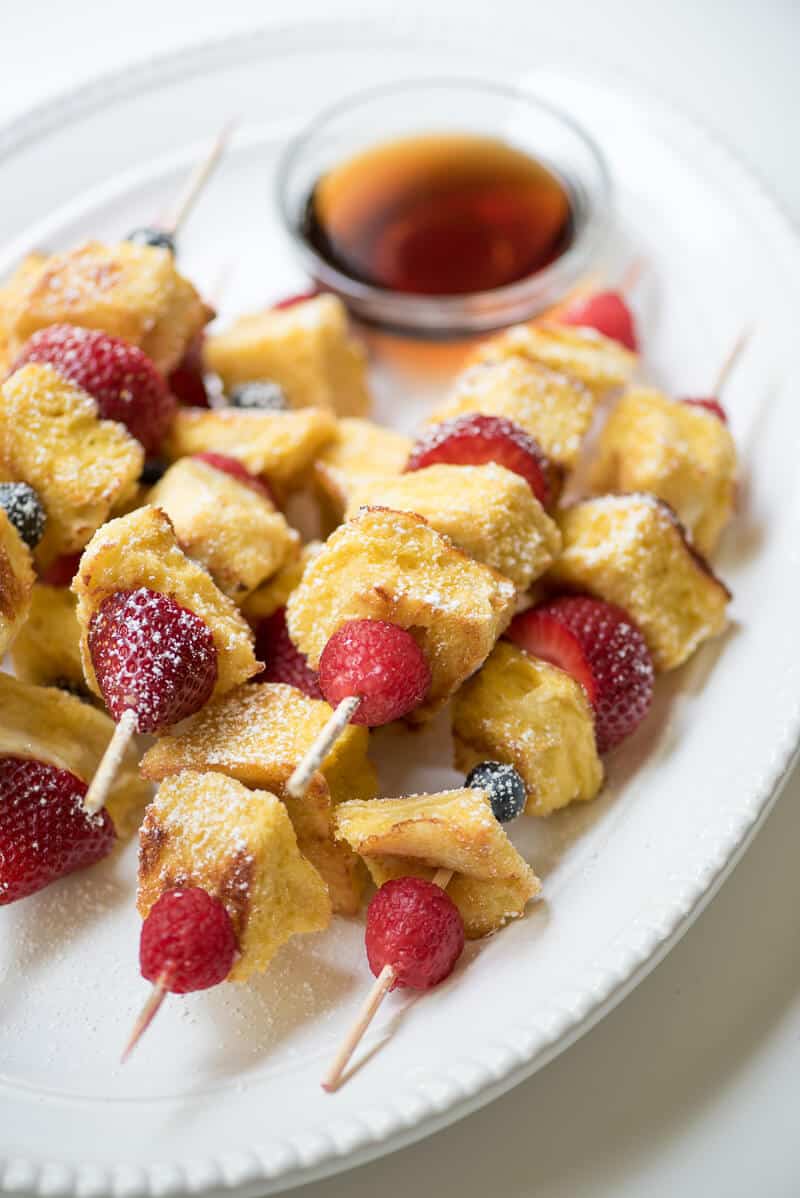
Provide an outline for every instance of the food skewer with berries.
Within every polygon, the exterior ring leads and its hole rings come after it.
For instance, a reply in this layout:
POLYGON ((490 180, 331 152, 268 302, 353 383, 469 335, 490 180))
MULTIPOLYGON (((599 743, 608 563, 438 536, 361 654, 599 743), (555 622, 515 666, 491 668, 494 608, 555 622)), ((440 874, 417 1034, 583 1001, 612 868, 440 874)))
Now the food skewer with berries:
MULTIPOLYGON (((328 1093, 337 1089, 359 1044, 387 994, 398 987, 424 991, 434 988, 450 976, 463 950, 466 936, 486 935, 513 915, 510 908, 487 924, 485 911, 481 912, 482 923, 467 922, 477 905, 475 895, 497 883, 487 862, 504 862, 499 870, 518 870, 520 887, 517 915, 540 886, 531 870, 519 867, 521 861, 500 827, 518 817, 526 807, 525 783, 512 765, 486 761, 474 768, 466 778, 463 791, 403 799, 343 804, 336 819, 342 836, 372 858, 379 887, 367 908, 365 946, 369 967, 376 978, 321 1083, 328 1093), (462 845, 474 836, 479 823, 485 825, 481 834, 484 877, 470 877, 462 845), (381 881, 380 837, 393 839, 393 869, 404 856, 409 862, 397 876, 381 881), (451 864, 436 867, 430 878, 414 872, 431 873, 430 857, 423 863, 412 856, 435 825, 434 850, 451 864), (409 817, 417 826, 406 844, 396 821, 409 817), (461 874, 461 887, 455 900, 446 892, 456 873, 461 874), (490 812, 497 824, 491 828, 490 812)), ((491 910, 491 901, 481 894, 483 905, 491 910)))
POLYGON ((207 572, 182 553, 167 515, 157 507, 145 506, 111 521, 98 531, 85 550, 72 588, 78 597, 77 614, 82 634, 81 651, 89 690, 102 699, 118 724, 84 802, 89 813, 95 813, 103 807, 121 759, 135 732, 159 732, 199 710, 214 695, 220 695, 258 672, 261 665, 254 656, 250 628, 232 601, 219 590, 207 572))
POLYGON ((286 611, 289 635, 314 668, 318 668, 320 690, 335 712, 286 784, 290 796, 302 795, 344 728, 351 722, 376 726, 402 718, 424 723, 483 661, 512 616, 517 588, 494 570, 468 557, 416 514, 377 507, 364 509, 334 532, 307 568, 299 585, 289 598, 286 611))

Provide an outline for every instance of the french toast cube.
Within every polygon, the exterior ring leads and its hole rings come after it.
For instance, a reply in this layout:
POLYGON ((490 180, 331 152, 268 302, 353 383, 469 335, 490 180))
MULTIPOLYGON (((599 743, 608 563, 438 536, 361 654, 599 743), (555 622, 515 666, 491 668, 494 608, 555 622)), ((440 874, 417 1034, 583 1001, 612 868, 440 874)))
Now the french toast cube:
POLYGON ((186 554, 204 565, 222 592, 239 603, 253 590, 277 571, 295 551, 300 538, 269 500, 241 481, 201 460, 185 457, 173 464, 149 493, 149 502, 166 512, 173 524, 178 541, 186 554))
MULTIPOLYGON (((58 768, 68 770, 88 785, 95 773, 114 730, 113 720, 105 713, 63 690, 32 685, 0 672, 0 756, 16 756, 40 760, 58 768)), ((118 835, 123 838, 130 836, 137 828, 146 804, 151 796, 151 788, 138 774, 138 748, 131 743, 126 749, 106 804, 118 835)))
POLYGON ((377 885, 391 877, 413 874, 430 878, 441 867, 455 873, 446 890, 461 911, 467 935, 472 939, 495 930, 510 918, 521 914, 528 900, 538 893, 541 886, 532 869, 521 857, 494 816, 488 796, 480 789, 460 789, 436 794, 346 802, 334 811, 336 834, 364 859, 377 885))
POLYGON ((516 590, 512 582, 488 567, 471 560, 417 514, 371 507, 336 529, 307 569, 300 584, 286 603, 289 635, 314 669, 329 638, 343 623, 361 618, 383 620, 412 631, 425 655, 433 677, 426 700, 406 718, 412 723, 423 723, 440 708, 468 676, 482 664, 514 613, 516 590))
POLYGON ((305 408, 294 411, 268 411, 234 408, 211 410, 182 407, 177 412, 164 446, 164 455, 170 461, 208 451, 224 453, 241 461, 251 473, 264 476, 281 487, 291 489, 301 484, 307 472, 322 449, 336 433, 336 419, 327 409, 305 408))
POLYGON ((218 697, 255 674, 263 667, 254 657, 252 631, 232 601, 221 592, 205 569, 187 557, 179 547, 171 522, 162 510, 148 505, 110 521, 97 532, 83 554, 72 588, 77 597, 77 616, 81 631, 81 652, 85 677, 91 691, 101 697, 88 646, 88 632, 92 617, 106 599, 118 591, 145 588, 167 595, 202 619, 211 631, 217 652, 217 676, 213 696, 218 697))
POLYGON ((282 567, 270 578, 245 598, 241 605, 242 612, 253 625, 286 605, 289 596, 299 584, 308 564, 319 551, 323 543, 314 539, 301 547, 297 545, 282 567))
POLYGON ((499 465, 491 463, 477 466, 440 464, 360 485, 355 489, 346 517, 353 518, 361 507, 379 506, 416 513, 468 555, 510 579, 520 591, 524 591, 551 566, 561 548, 561 537, 557 526, 544 510, 525 478, 499 465))
POLYGON ((312 484, 322 512, 323 526, 330 531, 341 522, 355 489, 362 484, 399 475, 405 467, 412 447, 411 439, 400 432, 364 419, 346 418, 339 421, 335 437, 321 452, 313 465, 312 484))
POLYGON ((11 659, 16 676, 22 681, 39 686, 59 686, 83 697, 90 697, 84 677, 80 649, 80 631, 76 611, 76 599, 68 587, 60 587, 38 582, 32 588, 30 612, 27 619, 11 648, 11 659))
POLYGON ((340 416, 364 416, 370 409, 370 398, 366 374, 366 354, 362 346, 350 336, 345 306, 338 297, 326 293, 283 309, 273 309, 239 317, 227 331, 208 337, 204 347, 204 358, 209 368, 221 377, 227 391, 242 383, 267 379, 280 384, 292 408, 313 407, 326 408, 340 416))
POLYGON ((227 980, 244 981, 265 970, 281 946, 294 935, 324 930, 331 918, 330 900, 323 880, 300 852, 286 809, 277 797, 264 790, 249 790, 240 783, 217 772, 187 771, 165 779, 146 811, 139 838, 139 881, 137 908, 144 919, 163 892, 178 887, 199 887, 222 902, 230 917, 240 951, 227 980))
POLYGON ((563 552, 548 575, 549 581, 588 592, 624 608, 645 637, 657 671, 678 668, 706 639, 724 632, 729 591, 693 547, 671 507, 651 494, 606 495, 582 501, 560 512, 558 518, 563 538, 563 552))
POLYGON ((598 399, 624 386, 630 381, 637 364, 637 356, 615 341, 589 328, 559 325, 554 322, 515 325, 481 343, 472 358, 473 362, 497 361, 509 357, 522 357, 578 380, 591 390, 598 399))
POLYGON ((27 255, 18 266, 6 284, 0 288, 0 377, 5 377, 10 371, 13 364, 10 325, 11 315, 16 307, 18 296, 27 284, 28 280, 38 273, 47 256, 38 251, 27 255))
POLYGON ((31 553, 8 518, 4 510, 0 509, 0 658, 4 655, 23 629, 29 614, 35 575, 31 553))
POLYGON ((37 491, 48 516, 44 534, 35 552, 36 560, 45 565, 60 555, 81 551, 95 531, 107 520, 112 509, 134 494, 144 461, 144 449, 118 421, 100 419, 95 402, 88 394, 62 377, 49 365, 32 363, 15 372, 0 388, 0 457, 10 478, 25 481, 37 491))
POLYGON ((511 420, 533 437, 551 461, 565 473, 574 469, 594 415, 597 401, 592 391, 576 378, 549 368, 541 363, 517 354, 472 365, 460 374, 450 395, 429 417, 429 423, 442 423, 474 412, 511 420))
POLYGON ((467 773, 480 762, 492 759, 513 765, 524 780, 528 796, 525 813, 542 817, 576 800, 590 800, 598 794, 603 782, 603 767, 597 752, 592 712, 582 687, 567 673, 539 659, 535 659, 507 641, 500 641, 481 669, 461 687, 453 702, 453 731, 456 768, 467 773))
POLYGON ((188 344, 214 314, 191 284, 176 269, 174 258, 167 250, 125 241, 110 246, 92 240, 69 251, 52 255, 37 264, 28 263, 11 283, 5 319, 11 358, 15 358, 32 334, 42 328, 62 322, 104 331, 139 346, 163 374, 168 375, 179 363, 188 344))
POLYGON ((183 770, 220 771, 251 787, 271 790, 285 802, 301 849, 317 868, 330 888, 334 911, 353 915, 361 905, 365 880, 364 870, 347 846, 334 844, 332 832, 332 807, 347 798, 372 799, 378 792, 377 775, 367 755, 368 733, 364 727, 349 724, 312 780, 311 790, 299 800, 291 796, 286 789, 288 778, 332 713, 327 703, 309 698, 293 687, 284 684, 250 683, 239 687, 192 717, 175 734, 161 736, 143 758, 141 768, 145 777, 157 781, 183 770))
POLYGON ((737 457, 734 440, 726 424, 712 413, 700 407, 672 400, 657 390, 639 387, 631 389, 622 396, 608 418, 600 437, 590 477, 593 492, 651 492, 667 502, 674 510, 700 552, 706 557, 713 552, 721 534, 733 515, 736 489, 737 457))

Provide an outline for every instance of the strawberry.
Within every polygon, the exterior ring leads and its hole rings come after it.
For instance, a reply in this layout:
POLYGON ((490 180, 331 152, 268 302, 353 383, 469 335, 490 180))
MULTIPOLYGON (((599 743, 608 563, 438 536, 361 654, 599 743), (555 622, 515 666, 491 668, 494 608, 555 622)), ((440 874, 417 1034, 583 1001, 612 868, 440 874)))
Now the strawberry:
POLYGON ((88 644, 97 680, 107 707, 118 722, 125 710, 134 710, 137 717, 137 731, 158 732, 198 711, 210 698, 217 680, 217 653, 211 629, 200 617, 168 596, 143 587, 133 591, 119 591, 107 598, 93 616, 89 625, 88 644))
POLYGON ((555 468, 536 441, 516 423, 503 417, 474 413, 434 425, 413 446, 406 468, 407 472, 418 470, 435 464, 478 465, 494 462, 518 474, 528 482, 535 496, 543 506, 547 507, 553 498, 550 480, 554 476, 555 468))
POLYGON ((176 403, 159 371, 138 347, 102 331, 64 324, 48 326, 33 334, 12 367, 13 371, 28 363, 48 363, 65 378, 88 393, 95 401, 103 418, 119 421, 140 441, 148 454, 156 454, 173 419, 176 403))
POLYGON ((535 658, 540 658, 566 671, 582 685, 593 709, 598 751, 604 752, 619 743, 633 732, 646 715, 651 703, 654 683, 653 663, 642 634, 624 611, 615 605, 587 596, 564 596, 528 610, 515 617, 508 631, 508 638, 535 658))
POLYGON ((33 894, 64 875, 95 863, 112 851, 116 837, 113 822, 106 811, 89 816, 82 803, 87 789, 85 783, 69 771, 36 759, 4 755, 0 760, 0 906, 33 894))
POLYGON ((319 287, 313 286, 307 290, 299 293, 292 294, 278 301, 271 305, 271 310, 276 311, 285 310, 315 298, 321 293, 319 287))
POLYGON ((318 675, 308 664, 307 660, 290 639, 286 622, 285 607, 281 607, 269 616, 259 621, 255 628, 255 653, 257 658, 266 663, 265 668, 254 681, 263 682, 284 683, 295 687, 312 699, 322 699, 318 675))
POLYGON ((561 324, 591 328, 608 338, 616 341, 631 352, 638 352, 638 341, 634 318, 630 308, 620 293, 611 290, 595 293, 587 297, 577 298, 567 305, 557 318, 561 324))

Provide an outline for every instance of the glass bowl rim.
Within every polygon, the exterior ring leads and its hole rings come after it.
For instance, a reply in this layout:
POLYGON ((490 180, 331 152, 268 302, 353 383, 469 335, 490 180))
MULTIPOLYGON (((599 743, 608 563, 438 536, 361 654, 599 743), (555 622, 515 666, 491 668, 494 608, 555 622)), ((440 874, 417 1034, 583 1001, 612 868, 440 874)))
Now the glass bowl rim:
MULTIPOLYGON (((585 270, 608 231, 615 189, 606 158, 595 139, 572 114, 523 86, 467 76, 422 76, 396 80, 350 93, 314 114, 287 142, 278 158, 274 180, 274 196, 283 227, 312 278, 353 306, 357 315, 379 324, 429 335, 468 333, 500 327, 525 317, 504 318, 503 313, 522 309, 535 292, 548 291, 554 303, 585 270), (312 140, 333 120, 374 100, 411 91, 437 88, 467 90, 492 95, 538 110, 562 125, 586 150, 597 175, 598 198, 592 202, 574 241, 555 261, 522 279, 497 288, 455 295, 436 295, 395 291, 357 280, 323 259, 304 237, 289 199, 289 182, 293 170, 312 140)), ((551 165, 558 173, 558 162, 551 165)))

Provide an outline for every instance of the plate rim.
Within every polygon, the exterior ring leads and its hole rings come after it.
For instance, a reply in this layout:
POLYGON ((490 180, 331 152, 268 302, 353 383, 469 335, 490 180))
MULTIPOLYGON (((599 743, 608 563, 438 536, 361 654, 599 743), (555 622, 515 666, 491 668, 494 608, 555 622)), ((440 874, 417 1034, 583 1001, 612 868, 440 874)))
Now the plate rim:
MULTIPOLYGON (((550 1009, 546 1023, 531 1016, 525 1043, 492 1042, 496 1058, 503 1047, 503 1061, 492 1066, 473 1058, 470 1078, 439 1073, 436 1096, 415 1091, 412 1113, 397 1100, 383 1108, 392 1129, 376 1131, 376 1108, 337 1120, 335 1135, 317 1126, 271 1146, 269 1158, 255 1144, 251 1151, 169 1162, 171 1179, 165 1188, 162 1163, 108 1165, 0 1157, 0 1192, 124 1194, 128 1198, 224 1189, 246 1198, 290 1189, 363 1164, 427 1137, 481 1108, 538 1071, 587 1032, 629 994, 667 955, 715 895, 742 857, 775 804, 800 755, 800 702, 793 704, 758 784, 754 785, 738 820, 722 829, 701 870, 671 899, 661 920, 636 928, 613 967, 596 968, 557 1012, 550 1009)), ((434 29, 408 30, 398 20, 379 22, 347 19, 335 22, 317 19, 264 25, 219 39, 212 38, 143 59, 74 88, 66 88, 0 124, 0 162, 54 130, 90 114, 102 104, 132 96, 145 84, 158 86, 237 61, 257 58, 279 38, 288 48, 297 40, 325 39, 326 45, 386 46, 388 41, 451 51, 475 49, 480 41, 467 30, 457 36, 434 29)), ((626 72, 609 73, 575 54, 548 62, 547 68, 571 72, 588 65, 589 78, 615 92, 635 95, 680 134, 682 146, 692 142, 693 161, 701 151, 707 167, 735 178, 739 192, 759 207, 770 234, 800 267, 800 236, 798 227, 756 171, 700 120, 626 72)), ((518 68, 512 48, 503 44, 491 58, 491 67, 504 60, 518 68)))

